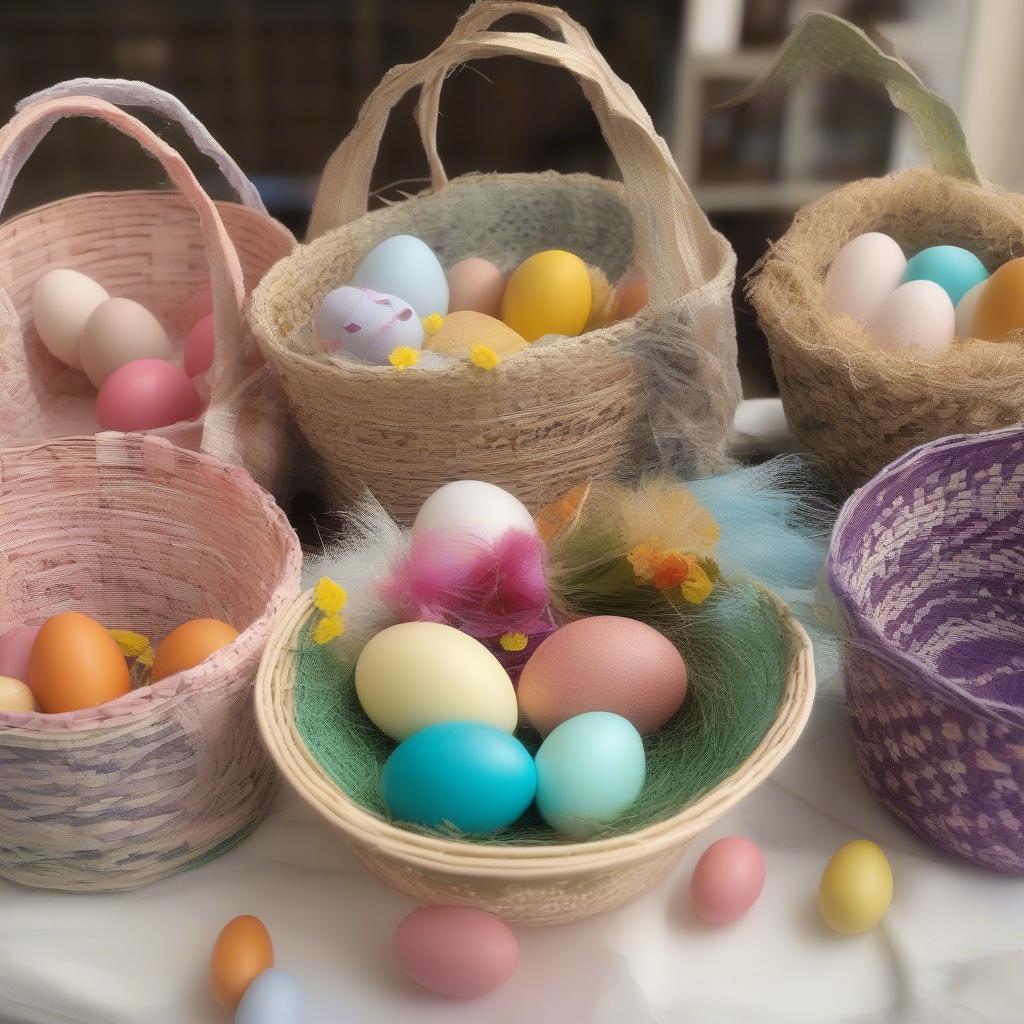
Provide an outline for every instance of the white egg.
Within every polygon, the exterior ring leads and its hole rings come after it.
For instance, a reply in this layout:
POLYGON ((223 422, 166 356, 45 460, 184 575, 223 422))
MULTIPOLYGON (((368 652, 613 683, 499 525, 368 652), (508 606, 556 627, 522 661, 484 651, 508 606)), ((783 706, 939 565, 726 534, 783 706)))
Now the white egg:
POLYGON ((917 280, 901 285, 885 300, 871 321, 869 327, 869 334, 878 347, 891 350, 915 350, 938 353, 948 347, 955 336, 955 311, 948 294, 940 285, 928 280, 917 280))
POLYGON ((973 286, 962 296, 955 309, 955 320, 956 338, 968 338, 973 337, 972 324, 976 307, 982 291, 988 279, 973 286))
POLYGON ((529 511, 516 497, 499 487, 483 481, 461 480, 446 484, 433 493, 422 505, 413 524, 413 532, 438 531, 473 536, 487 542, 495 541, 511 529, 537 535, 536 525, 529 511))
POLYGON ((860 323, 867 323, 885 300, 900 284, 906 268, 906 258, 899 244, 889 236, 879 232, 869 232, 853 239, 841 248, 834 258, 825 278, 826 308, 835 315, 848 316, 860 323))
POLYGON ((165 330, 155 316, 142 305, 130 299, 114 297, 106 300, 96 307, 86 323, 82 332, 79 353, 82 367, 94 386, 99 389, 113 372, 128 363, 141 359, 170 359, 174 353, 165 330))
POLYGON ((32 304, 35 327, 46 348, 60 361, 77 369, 82 367, 79 352, 81 335, 86 322, 97 306, 110 297, 105 289, 91 278, 74 270, 60 268, 49 271, 38 280, 33 291, 32 304))
POLYGON ((421 348, 424 338, 422 323, 415 311, 408 303, 394 296, 359 287, 343 286, 332 291, 324 299, 317 316, 316 327, 325 351, 331 352, 340 351, 355 359, 386 366, 390 354, 398 347, 421 348))
POLYGON ((396 235, 382 241, 365 256, 350 284, 397 296, 410 304, 421 318, 436 313, 444 316, 449 311, 449 284, 442 266, 433 250, 422 240, 410 235, 396 235))

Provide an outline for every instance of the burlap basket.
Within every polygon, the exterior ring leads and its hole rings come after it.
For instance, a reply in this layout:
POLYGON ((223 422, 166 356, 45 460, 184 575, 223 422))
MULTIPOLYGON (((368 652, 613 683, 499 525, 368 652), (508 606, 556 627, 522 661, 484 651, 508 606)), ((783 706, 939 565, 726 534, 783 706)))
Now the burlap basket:
POLYGON ((256 682, 256 713, 263 739, 281 771, 305 800, 342 833, 357 857, 390 886, 422 903, 466 905, 489 910, 510 922, 533 926, 567 923, 622 904, 667 876, 689 843, 768 777, 799 737, 810 711, 814 693, 813 657, 809 637, 784 604, 772 597, 788 647, 785 687, 775 720, 754 751, 734 774, 670 818, 632 833, 585 843, 509 846, 464 843, 405 830, 365 811, 331 780, 306 747, 294 720, 294 687, 299 640, 311 615, 316 614, 311 591, 302 595, 278 620, 268 642, 256 682))
POLYGON ((831 261, 844 244, 863 232, 880 231, 895 237, 908 256, 931 245, 956 244, 976 253, 990 271, 1024 252, 1024 198, 980 182, 955 115, 943 101, 929 93, 905 65, 883 54, 842 20, 814 14, 800 24, 770 75, 791 74, 807 63, 885 82, 896 105, 910 113, 930 149, 937 170, 912 170, 855 182, 800 210, 788 232, 772 247, 748 290, 767 338, 787 417, 797 446, 820 456, 843 491, 848 492, 915 445, 949 434, 983 431, 1020 422, 1024 411, 1024 333, 1018 332, 1005 341, 962 340, 940 354, 885 352, 872 347, 864 327, 847 318, 832 316, 825 307, 824 276, 831 261))
POLYGON ((452 478, 481 478, 509 488, 534 509, 560 495, 566 479, 636 474, 654 463, 668 463, 687 476, 718 467, 740 393, 732 302, 735 256, 727 241, 711 228, 634 93, 612 73, 584 30, 561 11, 530 3, 480 3, 464 15, 449 38, 421 62, 393 68, 365 102, 354 130, 328 161, 312 216, 309 242, 271 269, 254 293, 249 315, 256 337, 278 370, 297 422, 322 464, 328 498, 345 504, 366 485, 392 514, 407 520, 431 491, 452 478), (537 250, 554 247, 571 249, 614 281, 635 262, 648 276, 652 305, 631 320, 506 358, 493 372, 462 362, 447 369, 396 369, 332 360, 318 353, 312 322, 326 292, 349 281, 365 254, 385 237, 406 232, 426 240, 446 266, 473 255, 489 258, 507 272, 537 250), (624 179, 621 185, 584 174, 470 175, 449 183, 435 151, 439 93, 445 76, 462 62, 511 54, 564 69, 580 81, 624 179), (408 90, 421 87, 417 116, 432 172, 431 192, 367 214, 372 169, 390 110, 408 90), (563 36, 560 42, 529 33, 488 32, 489 25, 508 14, 529 14, 563 36))
POLYGON ((178 424, 156 432, 179 444, 246 467, 260 484, 279 492, 288 470, 288 408, 274 375, 246 330, 242 310, 248 294, 269 267, 295 247, 291 234, 267 214, 254 187, 199 123, 173 97, 140 83, 84 79, 58 85, 23 102, 20 112, 0 131, 0 209, 7 201, 15 176, 54 123, 63 117, 86 116, 104 120, 134 140, 161 163, 179 193, 148 191, 85 194, 53 202, 15 217, 0 226, 0 399, 0 444, 9 445, 96 431, 95 391, 84 374, 51 357, 35 331, 30 303, 35 282, 49 269, 66 266, 93 277, 113 295, 134 299, 152 310, 173 336, 183 337, 191 325, 182 321, 187 298, 209 284, 214 291, 216 351, 213 369, 198 379, 206 410, 197 422, 178 424), (182 123, 202 151, 213 157, 239 194, 242 203, 213 202, 202 189, 183 158, 146 127, 102 97, 124 104, 151 106, 182 123))
POLYGON ((273 500, 241 470, 151 436, 104 433, 0 450, 0 631, 38 623, 65 609, 86 612, 108 627, 139 631, 155 645, 173 628, 190 619, 211 615, 239 628, 241 637, 195 668, 172 675, 97 708, 58 714, 0 712, 0 875, 26 885, 75 891, 130 889, 168 876, 216 857, 246 836, 267 811, 278 777, 260 743, 252 712, 252 682, 274 618, 297 595, 301 555, 296 537, 273 500))

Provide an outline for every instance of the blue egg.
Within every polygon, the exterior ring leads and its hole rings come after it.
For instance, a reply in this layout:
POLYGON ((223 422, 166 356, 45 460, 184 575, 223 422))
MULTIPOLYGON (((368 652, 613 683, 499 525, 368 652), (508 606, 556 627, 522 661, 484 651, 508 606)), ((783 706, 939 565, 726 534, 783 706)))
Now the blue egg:
POLYGON ((970 288, 987 279, 989 274, 982 262, 972 253, 961 247, 949 245, 941 245, 927 248, 913 256, 907 263, 902 283, 918 280, 929 280, 941 286, 948 294, 954 306, 970 288))
POLYGON ((304 998, 298 982, 288 973, 276 968, 268 968, 260 973, 249 985, 237 1007, 233 1024, 302 1024, 304 1017, 304 998))
POLYGON ((495 727, 475 722, 443 722, 420 730, 403 741, 388 758, 383 770, 382 785, 384 800, 395 819, 431 827, 449 824, 465 833, 487 833, 511 824, 521 816, 533 800, 536 790, 536 769, 530 754, 516 738, 495 727))
POLYGON ((636 728, 626 719, 610 712, 594 711, 575 716, 558 725, 545 739, 536 755, 538 811, 558 833, 581 840, 601 827, 616 822, 639 797, 646 779, 646 759, 642 740, 636 728))
POLYGON ((432 249, 421 240, 411 235, 397 235, 384 240, 371 250, 363 260, 350 284, 398 297, 411 305, 421 319, 435 313, 443 315, 448 313, 449 287, 444 270, 432 249))

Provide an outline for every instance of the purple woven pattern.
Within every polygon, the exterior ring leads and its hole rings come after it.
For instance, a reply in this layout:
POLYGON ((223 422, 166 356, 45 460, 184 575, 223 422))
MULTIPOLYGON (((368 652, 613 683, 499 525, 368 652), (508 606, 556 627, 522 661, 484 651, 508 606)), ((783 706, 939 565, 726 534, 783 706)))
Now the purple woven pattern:
POLYGON ((849 619, 849 641, 844 662, 844 680, 861 774, 884 805, 926 839, 965 858, 996 869, 1024 875, 1024 428, 1017 427, 984 434, 949 437, 916 449, 890 465, 849 499, 837 522, 829 557, 829 580, 849 619))

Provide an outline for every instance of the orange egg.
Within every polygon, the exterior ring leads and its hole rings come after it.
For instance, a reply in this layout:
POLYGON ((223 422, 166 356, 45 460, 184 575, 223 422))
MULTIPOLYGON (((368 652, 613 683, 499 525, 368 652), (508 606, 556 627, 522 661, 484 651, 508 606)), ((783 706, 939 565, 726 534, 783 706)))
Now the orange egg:
POLYGON ((210 981, 212 993, 219 1006, 227 1013, 233 1013, 246 990, 258 974, 274 965, 273 945, 267 929, 259 919, 250 915, 242 915, 231 920, 221 931, 214 945, 210 962, 210 981))
POLYGON ((626 285, 618 291, 615 310, 616 320, 623 320, 631 317, 647 306, 649 299, 647 281, 639 280, 626 285))
POLYGON ((1013 330, 1024 327, 1024 256, 1011 260, 999 267, 990 277, 982 289, 976 305, 970 335, 985 340, 999 340, 1013 330))
POLYGON ((213 619, 196 619, 179 626, 165 638, 156 651, 151 673, 151 681, 155 682, 172 674, 195 667, 216 651, 238 638, 239 632, 226 623, 213 619))
POLYGON ((32 647, 29 662, 29 683, 35 697, 43 711, 51 714, 93 707, 115 699, 130 691, 130 674, 124 655, 108 631, 100 624, 86 615, 76 612, 64 612, 50 618, 40 629, 32 647))

